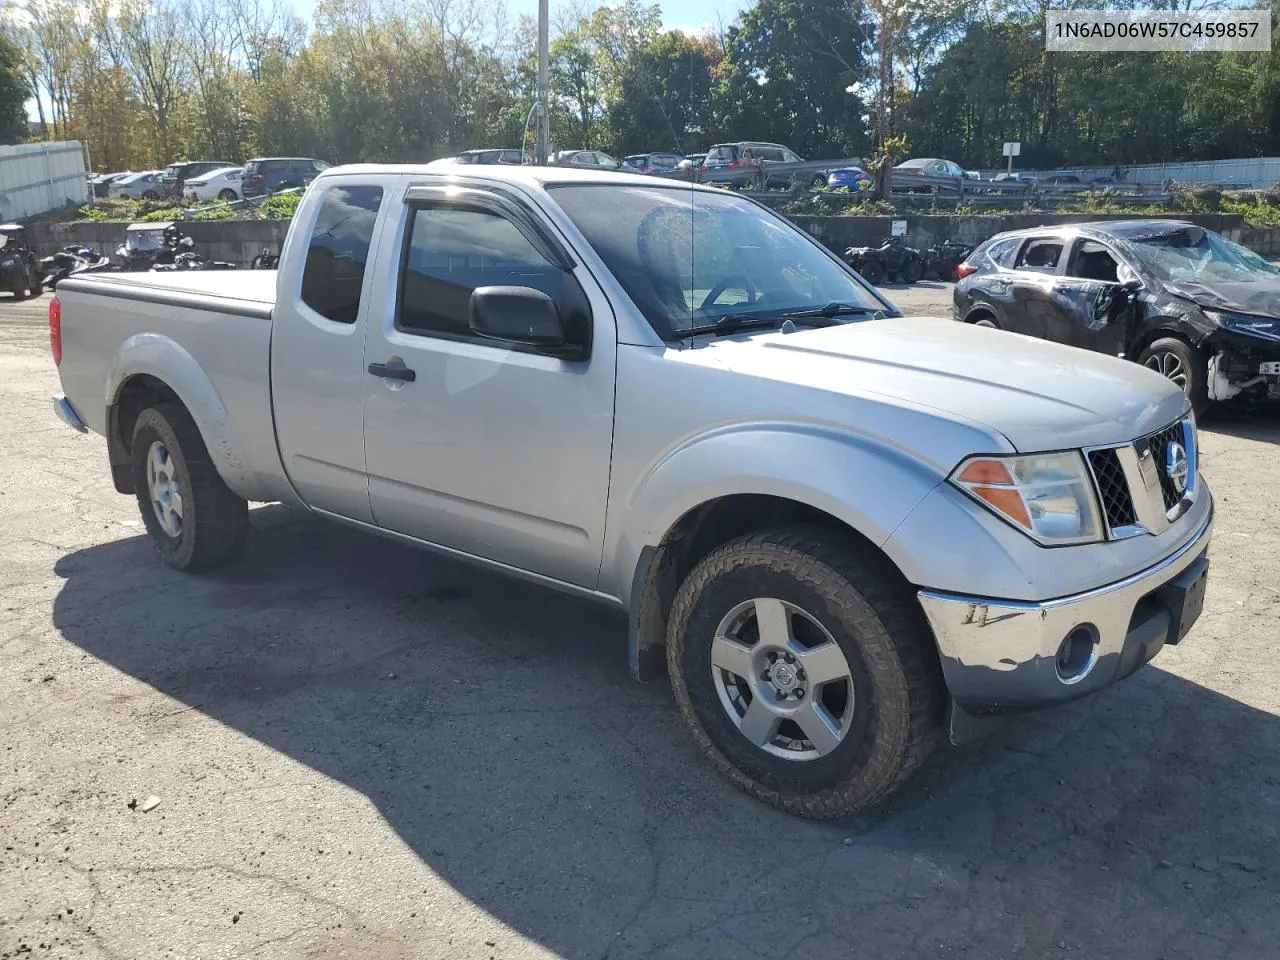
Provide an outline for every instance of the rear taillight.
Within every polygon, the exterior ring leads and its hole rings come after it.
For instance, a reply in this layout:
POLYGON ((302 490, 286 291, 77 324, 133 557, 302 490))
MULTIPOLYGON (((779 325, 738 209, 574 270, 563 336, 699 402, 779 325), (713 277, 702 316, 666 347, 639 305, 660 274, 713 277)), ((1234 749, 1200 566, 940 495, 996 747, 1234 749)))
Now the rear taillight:
POLYGON ((60 365, 62 357, 62 339, 60 302, 55 295, 50 301, 48 314, 51 352, 56 366, 60 365))
POLYGON ((737 169, 744 167, 743 161, 738 160, 733 160, 727 165, 731 168, 737 169))
POLYGON ((968 262, 964 262, 956 266, 955 271, 957 279, 962 279, 978 271, 978 265, 968 262))

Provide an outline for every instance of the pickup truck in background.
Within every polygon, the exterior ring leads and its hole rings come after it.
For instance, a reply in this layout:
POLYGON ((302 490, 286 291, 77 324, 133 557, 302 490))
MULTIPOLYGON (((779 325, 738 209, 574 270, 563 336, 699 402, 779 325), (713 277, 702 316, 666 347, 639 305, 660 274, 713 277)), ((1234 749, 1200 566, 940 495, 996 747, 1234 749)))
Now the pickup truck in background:
POLYGON ((304 194, 275 271, 114 275, 64 281, 50 307, 51 346, 64 391, 54 405, 68 425, 104 435, 115 488, 136 498, 147 529, 167 564, 191 572, 230 562, 246 543, 250 501, 274 501, 628 611, 630 667, 640 681, 669 675, 678 709, 699 748, 728 778, 759 799, 805 817, 832 817, 867 808, 899 786, 950 729, 956 740, 980 717, 1051 705, 1100 690, 1183 638, 1202 608, 1213 501, 1197 469, 1197 433, 1186 395, 1158 374, 1122 360, 938 318, 906 318, 824 247, 775 213, 731 192, 660 180, 563 168, 354 166, 323 171, 304 194))

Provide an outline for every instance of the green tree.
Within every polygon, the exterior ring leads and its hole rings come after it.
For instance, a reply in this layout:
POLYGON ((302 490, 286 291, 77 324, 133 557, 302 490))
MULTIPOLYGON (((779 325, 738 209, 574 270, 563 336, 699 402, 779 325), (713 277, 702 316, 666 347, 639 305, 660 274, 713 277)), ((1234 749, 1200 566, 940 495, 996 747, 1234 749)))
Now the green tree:
POLYGON ((31 90, 26 78, 23 53, 17 45, 7 37, 0 35, 0 143, 11 144, 26 141, 28 133, 25 104, 31 95, 31 90))
POLYGON ((621 74, 618 97, 610 104, 607 117, 612 147, 622 154, 659 149, 688 152, 707 145, 711 130, 713 69, 718 61, 718 52, 709 40, 695 38, 673 31, 661 35, 625 61, 621 74))
POLYGON ((869 146, 865 101, 859 91, 869 78, 865 56, 867 31, 863 9, 857 0, 758 0, 726 34, 726 60, 716 69, 716 125, 736 138, 781 141, 805 155, 826 156, 864 152, 869 146))

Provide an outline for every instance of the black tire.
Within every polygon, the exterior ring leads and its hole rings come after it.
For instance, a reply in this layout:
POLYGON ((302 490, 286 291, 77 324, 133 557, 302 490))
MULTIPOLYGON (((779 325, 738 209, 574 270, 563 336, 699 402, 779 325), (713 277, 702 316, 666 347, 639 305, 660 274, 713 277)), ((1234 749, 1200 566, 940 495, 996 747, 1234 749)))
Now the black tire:
POLYGON ((943 278, 936 266, 931 264, 922 269, 922 279, 926 281, 937 281, 943 278))
POLYGON ((753 797, 796 815, 819 820, 863 811, 888 796, 919 767, 939 741, 946 705, 945 689, 933 637, 908 587, 878 554, 833 531, 818 527, 794 526, 746 535, 717 549, 697 565, 678 590, 669 619, 667 642, 668 669, 679 712, 699 749, 722 774, 753 797), (711 660, 712 643, 723 618, 745 601, 755 597, 782 599, 816 620, 838 646, 849 667, 853 695, 840 742, 826 753, 807 760, 784 759, 747 739, 722 702, 711 660))
POLYGON ((1208 360, 1203 351, 1176 337, 1165 337, 1152 342, 1139 355, 1137 362, 1160 373, 1178 370, 1185 372, 1183 380, 1179 384, 1190 399, 1194 411, 1198 415, 1206 411, 1210 403, 1208 395, 1208 360))
POLYGON ((967 322, 975 326, 986 327, 994 329, 1001 329, 999 323, 994 316, 985 312, 978 312, 967 318, 967 322))
POLYGON ((861 266, 858 270, 860 274, 869 284, 878 285, 885 281, 885 272, 882 265, 876 261, 868 261, 861 266))
POLYGON ((810 182, 811 189, 820 190, 826 189, 827 185, 827 177, 820 175, 815 175, 810 182))
POLYGON ((923 273, 923 266, 920 260, 915 258, 910 258, 904 266, 902 274, 903 281, 908 284, 914 284, 921 280, 923 273))
POLYGON ((11 289, 14 301, 21 301, 27 299, 27 291, 22 280, 18 280, 11 289))
POLYGON ((165 403, 143 410, 135 424, 131 442, 133 483, 143 521, 164 561, 177 570, 195 571, 211 569, 232 560, 243 549, 248 529, 247 502, 232 492, 218 474, 196 425, 185 408, 180 403, 165 403), (152 503, 148 479, 148 459, 153 443, 162 443, 173 465, 174 474, 181 492, 181 527, 176 536, 166 532, 152 503))
POLYGON ((238 196, 235 191, 229 188, 226 188, 219 192, 218 199, 228 202, 238 199, 238 196))
POLYGON ((142 194, 142 199, 155 201, 160 199, 159 194, 153 191, 147 191, 142 194))

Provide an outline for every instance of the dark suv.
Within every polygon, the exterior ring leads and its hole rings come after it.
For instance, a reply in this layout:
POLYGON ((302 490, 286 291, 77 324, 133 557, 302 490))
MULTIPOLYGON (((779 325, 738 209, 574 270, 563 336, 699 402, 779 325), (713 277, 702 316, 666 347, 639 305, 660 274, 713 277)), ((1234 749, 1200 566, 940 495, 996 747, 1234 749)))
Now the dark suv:
POLYGON ((247 198, 267 195, 293 188, 305 187, 322 171, 328 168, 328 163, 310 158, 255 158, 245 164, 241 185, 242 195, 247 198))
POLYGON ((216 170, 233 167, 237 164, 224 161, 187 161, 170 164, 164 171, 160 179, 160 188, 162 196, 171 197, 182 197, 185 182, 216 170))

